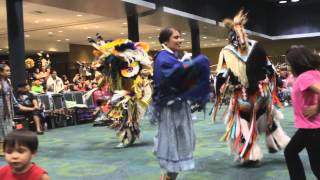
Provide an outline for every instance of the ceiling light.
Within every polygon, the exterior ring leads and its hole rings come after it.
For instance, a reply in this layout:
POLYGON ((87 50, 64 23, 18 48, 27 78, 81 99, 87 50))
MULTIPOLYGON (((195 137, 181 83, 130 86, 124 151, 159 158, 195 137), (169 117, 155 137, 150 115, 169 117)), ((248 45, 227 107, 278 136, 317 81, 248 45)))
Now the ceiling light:
POLYGON ((48 34, 53 34, 53 32, 48 32, 48 34))
POLYGON ((61 40, 57 40, 57 42, 61 42, 61 40))
POLYGON ((57 32, 61 33, 64 31, 60 30, 57 32))
POLYGON ((159 31, 162 29, 158 28, 155 30, 159 31))
POLYGON ((205 36, 201 37, 204 39, 207 39, 207 37, 205 36))
POLYGON ((25 37, 28 38, 31 36, 27 34, 26 33, 25 37))
POLYGON ((284 4, 288 2, 286 0, 282 0, 278 2, 280 3, 278 4, 284 4))
POLYGON ((95 26, 96 29, 100 28, 100 26, 95 26))
POLYGON ((152 40, 151 44, 155 44, 154 40, 153 42, 152 40))
POLYGON ((127 25, 127 22, 125 22, 121 24, 126 25, 127 25))
POLYGON ((3 49, 0 49, 1 52, 3 49))
POLYGON ((69 41, 71 40, 67 38, 67 39, 64 40, 69 41))
POLYGON ((92 37, 90 36, 87 37, 88 39, 92 37))
POLYGON ((188 42, 185 43, 190 44, 192 43, 188 41, 188 42))
POLYGON ((184 33, 183 31, 182 35, 186 35, 185 31, 184 33))
POLYGON ((147 38, 152 39, 152 36, 150 36, 147 38))
POLYGON ((45 19, 45 21, 49 22, 53 21, 49 18, 45 19))
POLYGON ((291 2, 299 2, 301 0, 291 0, 291 2))
POLYGON ((39 23, 39 20, 35 20, 34 23, 39 23))
POLYGON ((55 48, 49 48, 48 51, 57 51, 57 49, 55 48))
POLYGON ((120 35, 124 35, 126 33, 121 32, 120 35))
POLYGON ((80 14, 75 15, 78 17, 82 17, 84 15, 80 14))
POLYGON ((84 27, 83 29, 88 30, 89 28, 88 27, 84 27))

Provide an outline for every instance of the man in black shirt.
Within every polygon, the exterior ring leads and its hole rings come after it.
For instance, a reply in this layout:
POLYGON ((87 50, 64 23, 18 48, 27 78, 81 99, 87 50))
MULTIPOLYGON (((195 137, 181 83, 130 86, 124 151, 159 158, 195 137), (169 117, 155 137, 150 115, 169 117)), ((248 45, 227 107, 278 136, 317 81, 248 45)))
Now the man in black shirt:
POLYGON ((34 108, 34 110, 32 111, 18 111, 17 114, 20 115, 24 115, 24 116, 29 118, 30 119, 32 118, 35 124, 36 128, 37 134, 43 134, 43 132, 41 129, 40 113, 39 110, 40 110, 37 99, 36 98, 30 91, 30 87, 27 83, 23 83, 18 85, 17 93, 16 98, 19 104, 20 104, 24 106, 34 108))

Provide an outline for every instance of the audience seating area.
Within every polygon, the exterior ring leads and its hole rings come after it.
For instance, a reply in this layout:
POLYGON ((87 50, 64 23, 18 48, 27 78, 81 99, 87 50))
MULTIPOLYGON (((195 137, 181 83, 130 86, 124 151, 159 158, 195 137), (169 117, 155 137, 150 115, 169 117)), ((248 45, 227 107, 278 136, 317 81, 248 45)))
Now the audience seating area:
MULTIPOLYGON (((42 123, 45 128, 51 129, 69 126, 75 125, 83 123, 92 122, 94 118, 93 113, 95 108, 94 103, 92 97, 87 100, 85 100, 83 96, 86 92, 67 92, 69 93, 49 94, 50 93, 36 95, 36 97, 42 110, 41 115, 42 123), (68 107, 68 103, 73 105, 70 107, 68 107)), ((15 116, 14 120, 16 124, 16 128, 22 128, 33 129, 33 121, 26 117, 20 116, 15 116)))

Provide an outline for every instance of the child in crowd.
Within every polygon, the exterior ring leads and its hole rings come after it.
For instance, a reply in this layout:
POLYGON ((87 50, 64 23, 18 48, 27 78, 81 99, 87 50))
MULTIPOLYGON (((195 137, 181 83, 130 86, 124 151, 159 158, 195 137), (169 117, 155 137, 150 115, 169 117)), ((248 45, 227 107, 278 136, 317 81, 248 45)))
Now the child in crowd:
POLYGON ((292 72, 296 79, 292 89, 292 102, 293 106, 295 127, 298 129, 285 149, 285 158, 291 180, 305 180, 306 178, 303 166, 299 154, 305 147, 307 150, 312 171, 317 178, 320 179, 320 106, 320 70, 319 72, 320 64, 320 57, 308 49, 303 46, 292 46, 287 53, 287 60, 292 70, 292 72))
POLYGON ((14 130, 6 136, 4 141, 5 159, 7 161, 8 165, 0 167, 0 179, 7 180, 48 180, 50 179, 47 172, 43 169, 35 164, 31 162, 37 151, 38 147, 38 140, 36 134, 30 131, 22 129, 14 130))

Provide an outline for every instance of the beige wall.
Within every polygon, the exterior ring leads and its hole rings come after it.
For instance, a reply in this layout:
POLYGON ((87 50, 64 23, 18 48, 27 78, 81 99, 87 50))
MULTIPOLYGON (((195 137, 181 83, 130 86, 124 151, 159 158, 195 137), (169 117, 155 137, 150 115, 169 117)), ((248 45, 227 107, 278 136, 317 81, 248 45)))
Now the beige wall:
POLYGON ((70 44, 70 49, 68 65, 69 74, 72 76, 77 72, 78 64, 77 66, 76 61, 80 61, 91 62, 94 58, 92 52, 94 48, 92 46, 88 45, 82 45, 74 44, 70 44))
MULTIPOLYGON (((301 39, 281 40, 276 40, 272 41, 270 40, 266 41, 262 41, 260 42, 264 47, 266 50, 268 55, 271 56, 277 56, 284 55, 291 45, 304 45, 309 48, 314 49, 320 50, 320 39, 319 37, 317 38, 305 38, 301 39)), ((223 47, 216 47, 212 48, 202 48, 200 53, 204 54, 209 57, 211 66, 213 64, 217 64, 219 55, 220 52, 223 47)))

